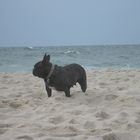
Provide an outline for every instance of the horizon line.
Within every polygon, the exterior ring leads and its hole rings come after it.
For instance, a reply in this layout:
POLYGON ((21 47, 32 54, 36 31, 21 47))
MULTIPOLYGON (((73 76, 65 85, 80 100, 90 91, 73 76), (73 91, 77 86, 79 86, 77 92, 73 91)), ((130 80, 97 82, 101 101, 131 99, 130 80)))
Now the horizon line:
POLYGON ((82 46, 80 47, 84 46, 82 47, 87 46, 131 46, 131 45, 135 46, 140 45, 140 43, 129 44, 125 43, 127 44, 123 43, 121 44, 117 44, 113 43, 115 44, 111 43, 113 44, 93 44, 85 45, 87 44, 81 45, 14 45, 8 46, 10 45, 5 46, 7 45, 3 46, 0 45, 0 47, 71 47, 72 46, 79 47, 82 46))

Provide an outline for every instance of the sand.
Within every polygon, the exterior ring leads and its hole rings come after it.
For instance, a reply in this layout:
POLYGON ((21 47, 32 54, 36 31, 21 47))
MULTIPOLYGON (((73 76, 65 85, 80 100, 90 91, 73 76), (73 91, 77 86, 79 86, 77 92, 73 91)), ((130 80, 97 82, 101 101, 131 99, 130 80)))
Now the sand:
POLYGON ((68 98, 63 92, 58 92, 53 90, 52 97, 48 98, 45 89, 44 83, 42 79, 37 78, 33 76, 29 73, 0 73, 0 140, 140 140, 140 70, 107 70, 97 71, 87 71, 88 87, 86 94, 81 92, 81 90, 78 84, 73 88, 71 89, 71 93, 72 97, 68 98))

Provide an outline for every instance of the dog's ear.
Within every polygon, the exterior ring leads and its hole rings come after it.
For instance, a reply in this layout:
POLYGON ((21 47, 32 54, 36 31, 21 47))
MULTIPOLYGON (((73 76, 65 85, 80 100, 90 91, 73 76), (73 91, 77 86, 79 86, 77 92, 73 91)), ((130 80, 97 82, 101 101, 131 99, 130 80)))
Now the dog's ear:
POLYGON ((44 55, 42 63, 45 64, 49 62, 50 60, 50 55, 46 55, 46 52, 45 55, 44 55))

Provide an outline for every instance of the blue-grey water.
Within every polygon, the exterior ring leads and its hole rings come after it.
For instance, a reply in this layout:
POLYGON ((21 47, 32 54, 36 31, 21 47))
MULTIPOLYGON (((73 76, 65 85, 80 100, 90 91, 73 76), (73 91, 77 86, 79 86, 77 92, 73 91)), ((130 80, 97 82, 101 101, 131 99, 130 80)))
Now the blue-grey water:
POLYGON ((86 68, 89 69, 96 69, 100 70, 105 69, 129 69, 140 68, 140 45, 105 45, 103 46, 72 46, 42 47, 0 47, 0 72, 23 72, 23 71, 27 72, 31 72, 34 65, 34 64, 42 59, 45 53, 50 54, 51 56, 51 62, 55 64, 62 65, 62 66, 68 64, 72 63, 76 63, 80 64, 86 68))

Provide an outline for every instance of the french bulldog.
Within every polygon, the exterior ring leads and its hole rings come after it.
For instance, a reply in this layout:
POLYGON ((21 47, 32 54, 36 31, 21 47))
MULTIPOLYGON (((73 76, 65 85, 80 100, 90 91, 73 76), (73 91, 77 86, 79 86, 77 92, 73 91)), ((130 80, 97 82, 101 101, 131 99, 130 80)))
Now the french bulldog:
POLYGON ((33 75, 43 79, 45 83, 46 90, 49 98, 52 94, 52 90, 51 87, 58 91, 64 91, 66 96, 68 97, 72 96, 70 94, 70 88, 74 86, 78 82, 80 85, 83 92, 85 92, 87 88, 87 85, 86 72, 82 66, 78 64, 70 64, 65 66, 61 66, 55 65, 50 62, 50 55, 47 55, 45 54, 42 61, 37 62, 34 66, 33 71, 33 75))

